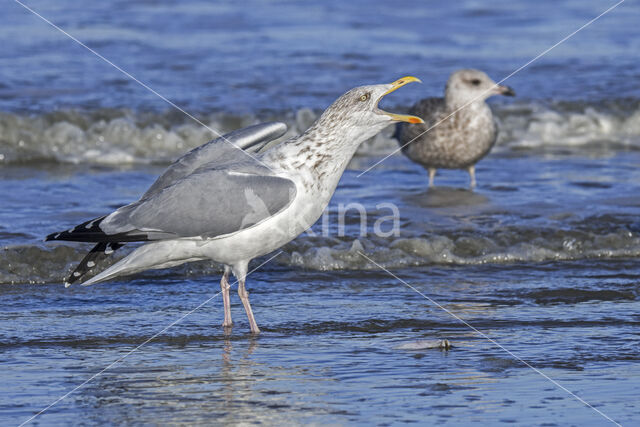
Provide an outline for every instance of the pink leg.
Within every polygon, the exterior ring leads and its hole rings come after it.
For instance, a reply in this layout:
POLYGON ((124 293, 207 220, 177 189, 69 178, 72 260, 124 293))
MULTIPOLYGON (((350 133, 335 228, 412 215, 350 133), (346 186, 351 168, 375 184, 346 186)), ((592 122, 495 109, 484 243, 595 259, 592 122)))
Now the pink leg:
POLYGON ((239 282, 238 293, 246 311, 250 326, 251 333, 255 334, 259 334, 260 332, 256 322, 250 305, 249 298, 249 294, 246 290, 245 285, 245 281, 244 276, 239 282))
POLYGON ((229 276, 230 270, 226 265, 220 284, 223 298, 224 314, 224 321, 222 325, 224 328, 228 328, 232 326, 232 323, 230 307, 230 285, 228 280, 229 276))
POLYGON ((436 174, 436 168, 430 168, 428 169, 429 179, 429 187, 432 187, 434 184, 434 178, 436 174))
POLYGON ((470 176, 470 188, 472 189, 476 187, 475 168, 475 166, 474 165, 470 165, 467 170, 470 176))

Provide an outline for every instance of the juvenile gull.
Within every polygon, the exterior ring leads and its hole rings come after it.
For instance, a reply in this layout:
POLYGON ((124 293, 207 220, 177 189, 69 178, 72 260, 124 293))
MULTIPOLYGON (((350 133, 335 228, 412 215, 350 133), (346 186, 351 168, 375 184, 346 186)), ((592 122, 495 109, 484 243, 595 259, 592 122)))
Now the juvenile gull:
MULTIPOLYGON (((246 311, 252 333, 260 333, 253 315, 245 285, 249 261, 278 249, 309 228, 322 214, 335 190, 341 176, 360 143, 371 137, 390 124, 395 122, 424 123, 419 117, 389 113, 377 108, 382 97, 411 82, 420 81, 414 77, 405 77, 392 83, 357 87, 338 98, 306 132, 261 152, 260 148, 282 129, 280 124, 240 131, 241 137, 227 136, 245 147, 255 146, 256 158, 247 156, 229 144, 216 140, 192 151, 175 162, 137 202, 122 207, 108 215, 81 224, 70 230, 49 235, 46 240, 97 242, 94 254, 114 250, 113 246, 135 241, 148 242, 109 268, 83 283, 87 285, 150 269, 166 268, 197 260, 211 259, 226 266, 221 281, 224 310, 224 327, 231 326, 229 273, 233 273, 238 280, 238 293, 246 311)), ((88 265, 74 272, 69 283, 85 272, 88 265)))
POLYGON ((463 69, 455 72, 450 76, 446 85, 444 98, 427 98, 420 101, 411 108, 410 113, 424 118, 425 124, 414 126, 397 125, 396 136, 405 155, 429 171, 429 186, 433 185, 437 168, 456 169, 466 169, 470 176, 470 184, 472 188, 476 186, 475 171, 475 164, 491 150, 497 139, 497 128, 490 109, 485 100, 494 95, 514 96, 515 92, 510 87, 498 85, 482 71, 471 69, 463 69))

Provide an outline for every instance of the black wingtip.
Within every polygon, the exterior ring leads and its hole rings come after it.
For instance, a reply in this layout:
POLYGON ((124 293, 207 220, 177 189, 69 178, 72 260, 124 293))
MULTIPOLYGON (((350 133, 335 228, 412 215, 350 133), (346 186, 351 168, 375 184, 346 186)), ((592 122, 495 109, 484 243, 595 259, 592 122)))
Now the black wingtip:
POLYGON ((115 251, 125 245, 122 243, 104 242, 100 242, 93 247, 93 248, 82 260, 76 268, 65 281, 65 287, 68 287, 79 280, 84 278, 85 274, 92 272, 94 267, 103 259, 107 257, 115 251))
POLYGON ((100 229, 99 225, 106 216, 102 216, 83 223, 68 230, 52 233, 45 237, 45 241, 59 240, 70 241, 74 241, 97 242, 105 240, 106 234, 100 229))
POLYGON ((50 234, 45 238, 45 242, 53 240, 58 241, 93 242, 95 243, 106 242, 116 243, 123 242, 148 241, 149 239, 145 232, 131 233, 127 232, 112 234, 106 234, 99 226, 106 216, 103 216, 89 221, 87 221, 68 230, 50 234))

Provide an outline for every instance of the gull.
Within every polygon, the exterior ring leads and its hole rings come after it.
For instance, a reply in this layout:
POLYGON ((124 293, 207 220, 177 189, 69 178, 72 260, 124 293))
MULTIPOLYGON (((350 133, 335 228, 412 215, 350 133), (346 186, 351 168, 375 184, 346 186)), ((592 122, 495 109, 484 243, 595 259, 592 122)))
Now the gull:
POLYGON ((280 248, 313 225, 327 206, 348 163, 361 143, 372 137, 388 125, 399 122, 424 123, 419 117, 386 112, 378 107, 380 100, 386 95, 411 82, 420 82, 416 77, 408 76, 391 83, 356 87, 338 98, 305 133, 263 150, 264 145, 287 130, 285 124, 275 123, 244 129, 196 148, 179 159, 165 171, 138 201, 122 207, 109 214, 83 223, 69 230, 49 235, 46 240, 93 242, 97 244, 66 282, 67 286, 81 278, 100 256, 107 255, 127 242, 145 242, 127 256, 81 284, 88 285, 147 270, 172 267, 188 262, 209 259, 225 265, 220 284, 224 309, 223 328, 232 327, 229 277, 231 273, 237 278, 239 296, 248 317, 251 333, 256 334, 260 332, 251 308, 245 282, 249 263, 254 258, 266 255, 280 248))
POLYGON ((476 187, 475 164, 489 153, 496 141, 498 132, 491 110, 484 100, 494 95, 516 96, 511 87, 498 85, 484 72, 473 69, 462 69, 451 74, 446 85, 444 98, 427 98, 420 101, 411 108, 410 113, 418 115, 425 119, 426 123, 418 126, 397 125, 396 136, 402 148, 403 153, 410 159, 426 168, 429 174, 429 186, 433 185, 437 168, 456 169, 466 169, 470 176, 470 188, 476 187))

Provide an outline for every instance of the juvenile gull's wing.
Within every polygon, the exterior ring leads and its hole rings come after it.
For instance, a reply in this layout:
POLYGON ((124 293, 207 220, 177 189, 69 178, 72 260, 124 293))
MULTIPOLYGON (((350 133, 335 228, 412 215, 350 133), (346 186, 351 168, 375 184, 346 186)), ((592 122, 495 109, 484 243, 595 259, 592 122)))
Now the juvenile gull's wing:
POLYGON ((280 122, 269 122, 240 129, 213 140, 198 147, 185 154, 168 167, 164 172, 151 186, 140 199, 144 199, 191 173, 202 165, 213 162, 219 165, 232 162, 244 162, 251 159, 252 154, 243 153, 243 149, 249 153, 258 151, 267 144, 283 135, 287 130, 287 125, 280 122))
POLYGON ((107 235, 130 236, 144 236, 144 240, 153 240, 183 237, 214 237, 236 232, 252 226, 276 214, 288 206, 293 200, 296 194, 295 185, 291 180, 271 175, 267 168, 245 163, 241 165, 235 164, 227 169, 218 169, 211 166, 203 167, 163 189, 156 192, 147 198, 121 208, 106 217, 98 226, 107 235))
MULTIPOLYGON (((446 110, 446 106, 444 98, 425 98, 418 102, 410 109, 409 114, 415 115, 424 119, 425 124, 414 124, 400 123, 396 125, 396 133, 394 135, 402 146, 415 138, 420 139, 419 137, 426 135, 425 132, 441 120, 446 110)), ((430 136, 429 134, 426 138, 430 136)))

